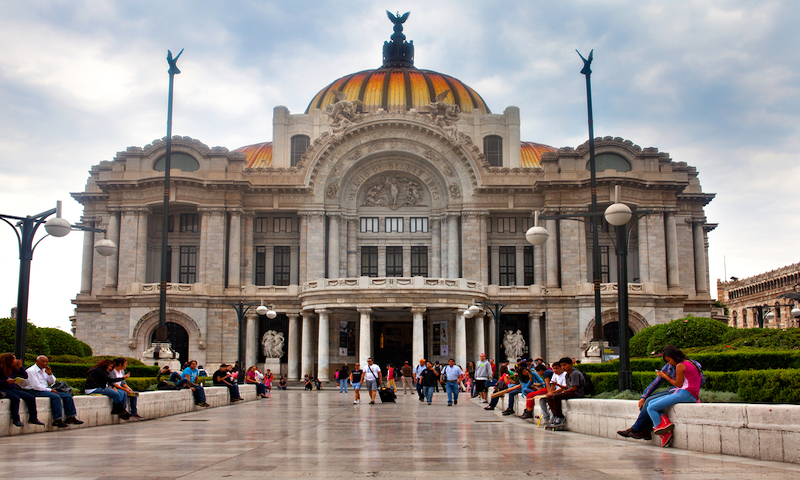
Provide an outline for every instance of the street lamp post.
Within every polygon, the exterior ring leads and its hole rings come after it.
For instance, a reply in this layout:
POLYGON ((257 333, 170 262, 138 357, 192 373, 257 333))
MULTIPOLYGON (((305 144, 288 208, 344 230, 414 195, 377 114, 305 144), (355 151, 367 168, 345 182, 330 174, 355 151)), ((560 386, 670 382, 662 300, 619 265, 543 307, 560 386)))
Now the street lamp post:
POLYGON ((257 306, 256 311, 257 314, 266 316, 270 319, 274 319, 277 315, 272 306, 269 307, 265 306, 263 300, 259 302, 245 302, 231 303, 230 306, 234 308, 237 314, 238 324, 238 355, 239 371, 237 375, 237 384, 243 384, 245 375, 243 373, 247 367, 244 366, 245 360, 245 340, 243 336, 245 332, 244 322, 246 318, 247 313, 253 306, 257 306))
MULTIPOLYGON (((105 230, 85 226, 73 225, 61 217, 61 201, 57 201, 57 207, 32 216, 21 217, 10 215, 0 214, 0 219, 13 228, 18 240, 20 264, 15 331, 15 343, 14 352, 16 357, 24 360, 26 347, 27 325, 27 318, 30 284, 30 275, 32 256, 37 245, 47 236, 60 237, 66 236, 70 231, 75 230, 106 234, 105 230), (34 243, 34 239, 38 229, 43 223, 47 234, 34 243), (57 215, 47 220, 53 214, 57 215), (16 219, 16 223, 9 222, 16 219)), ((102 256, 111 256, 117 249, 115 242, 104 238, 98 241, 94 247, 96 252, 102 256)))
POLYGON ((497 362, 502 364, 501 357, 501 338, 500 334, 501 330, 500 325, 500 316, 502 309, 509 304, 502 304, 498 302, 484 301, 473 301, 473 304, 471 305, 465 310, 464 315, 466 318, 470 318, 479 312, 480 310, 479 304, 489 309, 495 321, 495 353, 497 357, 497 362))

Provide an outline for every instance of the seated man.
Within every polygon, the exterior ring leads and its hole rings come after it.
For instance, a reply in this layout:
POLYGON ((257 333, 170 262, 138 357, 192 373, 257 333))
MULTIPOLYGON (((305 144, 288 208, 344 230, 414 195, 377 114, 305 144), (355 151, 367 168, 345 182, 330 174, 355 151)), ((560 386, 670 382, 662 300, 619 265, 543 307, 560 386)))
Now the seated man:
POLYGON ((177 383, 177 388, 190 388, 193 393, 195 404, 202 407, 209 407, 210 405, 206 403, 206 399, 203 387, 197 380, 200 371, 197 368, 197 361, 192 360, 182 373, 183 378, 177 383))
POLYGON ((281 378, 278 385, 278 389, 281 390, 286 390, 287 388, 287 383, 285 379, 283 378, 281 378))
MULTIPOLYGON (((556 392, 567 388, 566 376, 559 363, 554 363, 552 366, 552 370, 547 370, 545 379, 547 388, 547 393, 556 392)), ((545 397, 539 399, 539 403, 542 414, 542 424, 546 425, 552 422, 552 417, 549 411, 546 394, 545 397)))
MULTIPOLYGON (((548 391, 547 387, 548 383, 547 379, 544 379, 542 384, 537 384, 542 387, 526 394, 526 408, 520 418, 527 419, 533 418, 533 410, 535 398, 541 395, 545 395, 548 391)), ((540 364, 535 366, 534 372, 540 377, 545 374, 549 370, 542 364, 540 364)))
POLYGON ((547 393, 547 401, 553 416, 553 425, 559 425, 563 423, 565 419, 562 410, 562 400, 573 398, 580 398, 584 397, 584 393, 585 381, 582 373, 578 370, 573 368, 572 358, 564 357, 559 362, 566 375, 568 389, 547 393))
POLYGON ((305 390, 313 390, 313 381, 307 373, 304 377, 304 386, 305 390))
POLYGON ((49 366, 49 360, 47 356, 42 355, 36 358, 36 363, 27 369, 28 377, 28 382, 31 388, 28 392, 37 397, 46 397, 50 399, 51 409, 54 418, 53 425, 59 428, 65 428, 70 424, 80 425, 84 423, 76 418, 77 413, 71 393, 61 392, 55 390, 50 387, 57 381, 49 366))
MULTIPOLYGON (((495 386, 494 392, 500 392, 504 390, 508 387, 508 374, 504 373, 500 378, 495 386)), ((483 409, 487 410, 494 410, 501 396, 494 396, 490 401, 488 406, 483 409)))
POLYGON ((228 388, 231 404, 241 400, 242 400, 239 393, 238 385, 234 383, 231 377, 230 371, 232 367, 226 364, 221 364, 219 369, 213 373, 212 379, 215 386, 225 386, 228 388))

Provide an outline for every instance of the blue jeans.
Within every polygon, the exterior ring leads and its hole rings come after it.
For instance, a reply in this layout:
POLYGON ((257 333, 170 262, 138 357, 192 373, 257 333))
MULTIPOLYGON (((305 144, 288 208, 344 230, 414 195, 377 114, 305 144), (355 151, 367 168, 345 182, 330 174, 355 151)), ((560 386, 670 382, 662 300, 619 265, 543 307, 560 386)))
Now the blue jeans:
POLYGON ((257 391, 257 395, 266 395, 266 389, 265 385, 261 383, 256 382, 252 384, 255 385, 256 391, 257 391))
POLYGON ((62 392, 58 392, 31 390, 30 393, 36 397, 46 397, 50 399, 51 409, 54 420, 64 417, 68 418, 76 416, 76 410, 73 399, 71 394, 62 392))
POLYGON ((420 382, 418 380, 416 384, 416 389, 419 396, 420 400, 423 400, 424 398, 423 388, 420 382))
POLYGON ((515 399, 518 394, 520 394, 520 390, 516 390, 508 394, 507 405, 507 409, 509 409, 513 411, 515 402, 515 399))
POLYGON ((424 393, 425 398, 429 404, 430 403, 431 403, 435 388, 434 386, 423 386, 421 387, 424 393))
POLYGON ((122 403, 124 409, 127 404, 127 395, 124 391, 115 389, 113 388, 108 387, 104 388, 98 388, 87 393, 90 394, 102 394, 107 396, 112 399, 112 404, 117 404, 122 403))
POLYGON ((230 397, 231 400, 240 398, 240 396, 238 386, 235 382, 230 385, 229 385, 222 383, 214 386, 224 386, 228 388, 230 397))
POLYGON ((347 393, 348 391, 348 380, 346 379, 342 379, 344 380, 339 380, 340 388, 340 393, 347 393))
POLYGON ((655 399, 673 393, 669 391, 664 391, 658 392, 648 397, 643 405, 635 422, 631 427, 634 431, 639 432, 648 431, 652 430, 654 426, 648 413, 647 408, 650 403, 655 399))
POLYGON ((677 390, 674 394, 666 395, 655 399, 648 404, 646 408, 653 425, 658 425, 660 422, 660 418, 665 409, 678 403, 694 403, 697 401, 693 395, 686 390, 677 390))
POLYGON ((459 389, 457 380, 454 381, 448 380, 445 385, 445 389, 447 393, 448 404, 452 404, 454 400, 458 401, 459 389))
POLYGON ((27 404, 29 415, 29 420, 37 420, 37 410, 35 397, 31 394, 20 389, 14 389, 12 390, 4 390, 10 402, 10 410, 12 421, 20 421, 19 410, 20 398, 27 404))

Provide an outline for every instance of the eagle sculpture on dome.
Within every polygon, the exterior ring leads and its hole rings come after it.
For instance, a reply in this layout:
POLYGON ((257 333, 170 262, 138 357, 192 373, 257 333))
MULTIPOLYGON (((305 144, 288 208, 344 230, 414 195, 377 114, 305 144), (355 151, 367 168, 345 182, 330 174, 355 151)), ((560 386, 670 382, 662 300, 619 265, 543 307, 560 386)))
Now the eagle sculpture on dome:
POLYGON ((389 11, 387 10, 386 12, 388 16, 389 19, 396 25, 405 23, 405 22, 408 18, 411 12, 407 12, 401 16, 399 12, 398 11, 397 16, 396 16, 389 11))

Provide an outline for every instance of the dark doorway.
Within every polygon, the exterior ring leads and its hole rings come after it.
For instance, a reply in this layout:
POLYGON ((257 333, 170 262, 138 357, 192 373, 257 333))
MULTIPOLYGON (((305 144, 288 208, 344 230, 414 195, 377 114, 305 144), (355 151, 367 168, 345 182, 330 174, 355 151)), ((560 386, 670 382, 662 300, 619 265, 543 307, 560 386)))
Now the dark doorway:
POLYGON ((412 348, 412 331, 413 327, 412 322, 373 322, 373 360, 385 373, 386 365, 390 363, 397 367, 402 366, 405 361, 411 362, 412 348))
MULTIPOLYGON (((619 347, 619 322, 609 322, 603 326, 605 340, 608 342, 610 347, 619 347)), ((629 338, 633 337, 634 333, 632 329, 628 328, 628 332, 629 338)))
MULTIPOLYGON (((166 322, 167 332, 167 338, 171 345, 172 350, 178 353, 181 366, 189 360, 189 336, 186 330, 179 324, 172 322, 166 322)), ((150 341, 151 343, 155 341, 156 330, 153 330, 150 341)))

